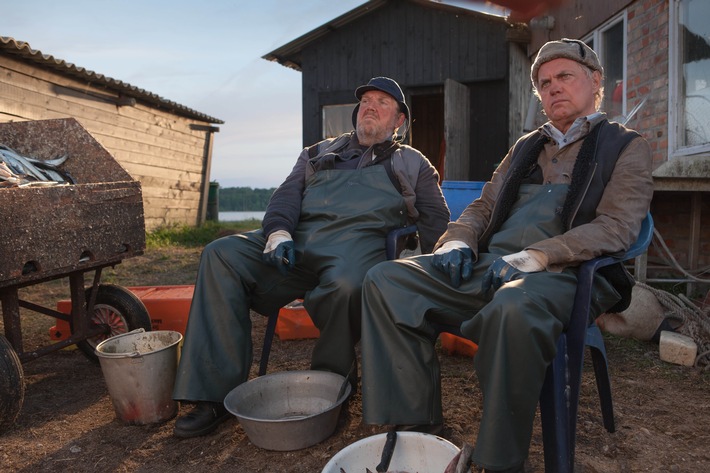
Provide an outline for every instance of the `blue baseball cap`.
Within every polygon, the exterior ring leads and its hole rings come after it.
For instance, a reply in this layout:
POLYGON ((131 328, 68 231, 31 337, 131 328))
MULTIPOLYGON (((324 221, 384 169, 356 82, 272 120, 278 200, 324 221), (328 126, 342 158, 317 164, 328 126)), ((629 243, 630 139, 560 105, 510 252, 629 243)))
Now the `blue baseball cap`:
MULTIPOLYGON (((404 113, 406 119, 409 120, 410 116, 410 111, 405 101, 404 95, 398 83, 392 79, 385 77, 376 77, 371 79, 366 85, 359 86, 355 91, 356 98, 360 101, 365 92, 373 90, 378 90, 387 94, 394 98, 399 105, 401 113, 404 113)), ((356 125, 356 119, 360 104, 358 104, 354 109, 352 118, 354 127, 356 125)))

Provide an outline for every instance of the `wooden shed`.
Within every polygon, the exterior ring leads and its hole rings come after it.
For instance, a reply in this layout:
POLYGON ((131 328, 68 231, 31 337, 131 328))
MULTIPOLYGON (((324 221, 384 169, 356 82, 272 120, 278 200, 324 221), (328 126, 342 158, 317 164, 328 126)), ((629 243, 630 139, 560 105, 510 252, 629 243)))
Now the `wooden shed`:
POLYGON ((526 28, 510 26, 504 18, 426 0, 371 0, 267 54, 263 57, 302 72, 303 116, 303 140, 304 146, 334 134, 352 129, 350 114, 356 102, 354 89, 376 75, 394 78, 403 89, 413 118, 406 142, 423 152, 447 180, 487 180, 510 146, 521 135, 531 91, 528 77, 530 64, 525 51, 529 35, 526 28))
POLYGON ((74 117, 113 157, 132 177, 141 183, 143 197, 146 229, 152 229, 160 225, 177 224, 197 225, 205 220, 209 195, 209 181, 213 139, 222 121, 128 84, 82 68, 32 49, 28 43, 0 36, 0 122, 5 122, 74 117))

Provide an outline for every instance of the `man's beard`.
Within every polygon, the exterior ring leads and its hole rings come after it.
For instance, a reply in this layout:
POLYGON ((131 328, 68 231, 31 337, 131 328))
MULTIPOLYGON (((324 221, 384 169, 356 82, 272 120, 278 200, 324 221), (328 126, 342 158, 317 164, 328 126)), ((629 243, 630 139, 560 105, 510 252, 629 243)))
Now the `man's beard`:
POLYGON ((357 136, 361 144, 374 144, 382 142, 390 138, 392 132, 389 132, 383 127, 375 125, 367 125, 358 123, 356 129, 357 136))

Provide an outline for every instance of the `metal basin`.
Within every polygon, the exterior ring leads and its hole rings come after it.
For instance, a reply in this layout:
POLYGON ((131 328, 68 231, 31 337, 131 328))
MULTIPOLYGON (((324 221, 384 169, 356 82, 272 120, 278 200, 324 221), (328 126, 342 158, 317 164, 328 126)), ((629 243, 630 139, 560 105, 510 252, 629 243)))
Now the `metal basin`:
POLYGON ((351 386, 347 382, 342 395, 338 399, 338 395, 345 380, 343 376, 330 372, 307 370, 309 371, 290 371, 268 374, 251 380, 236 387, 225 397, 224 404, 227 410, 237 417, 251 442, 258 447, 270 450, 283 451, 297 450, 317 444, 331 435, 335 429, 342 404, 351 392, 351 386))
MULTIPOLYGON (((411 432, 397 432, 397 438, 388 471, 406 471, 428 473, 442 473, 460 449, 447 440, 437 436, 423 433, 411 432)), ((374 472, 380 462, 387 435, 383 433, 362 439, 340 450, 326 465, 321 473, 361 473, 368 470, 374 472)))

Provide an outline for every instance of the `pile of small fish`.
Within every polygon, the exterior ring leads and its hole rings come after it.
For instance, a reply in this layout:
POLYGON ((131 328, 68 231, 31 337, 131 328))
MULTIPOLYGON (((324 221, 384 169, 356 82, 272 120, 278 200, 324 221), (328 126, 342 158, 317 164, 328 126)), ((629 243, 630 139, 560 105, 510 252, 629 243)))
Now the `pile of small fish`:
POLYGON ((48 160, 42 160, 21 155, 5 145, 0 144, 0 188, 12 187, 45 186, 67 185, 76 183, 73 177, 68 173, 58 167, 67 160, 67 155, 48 160))

